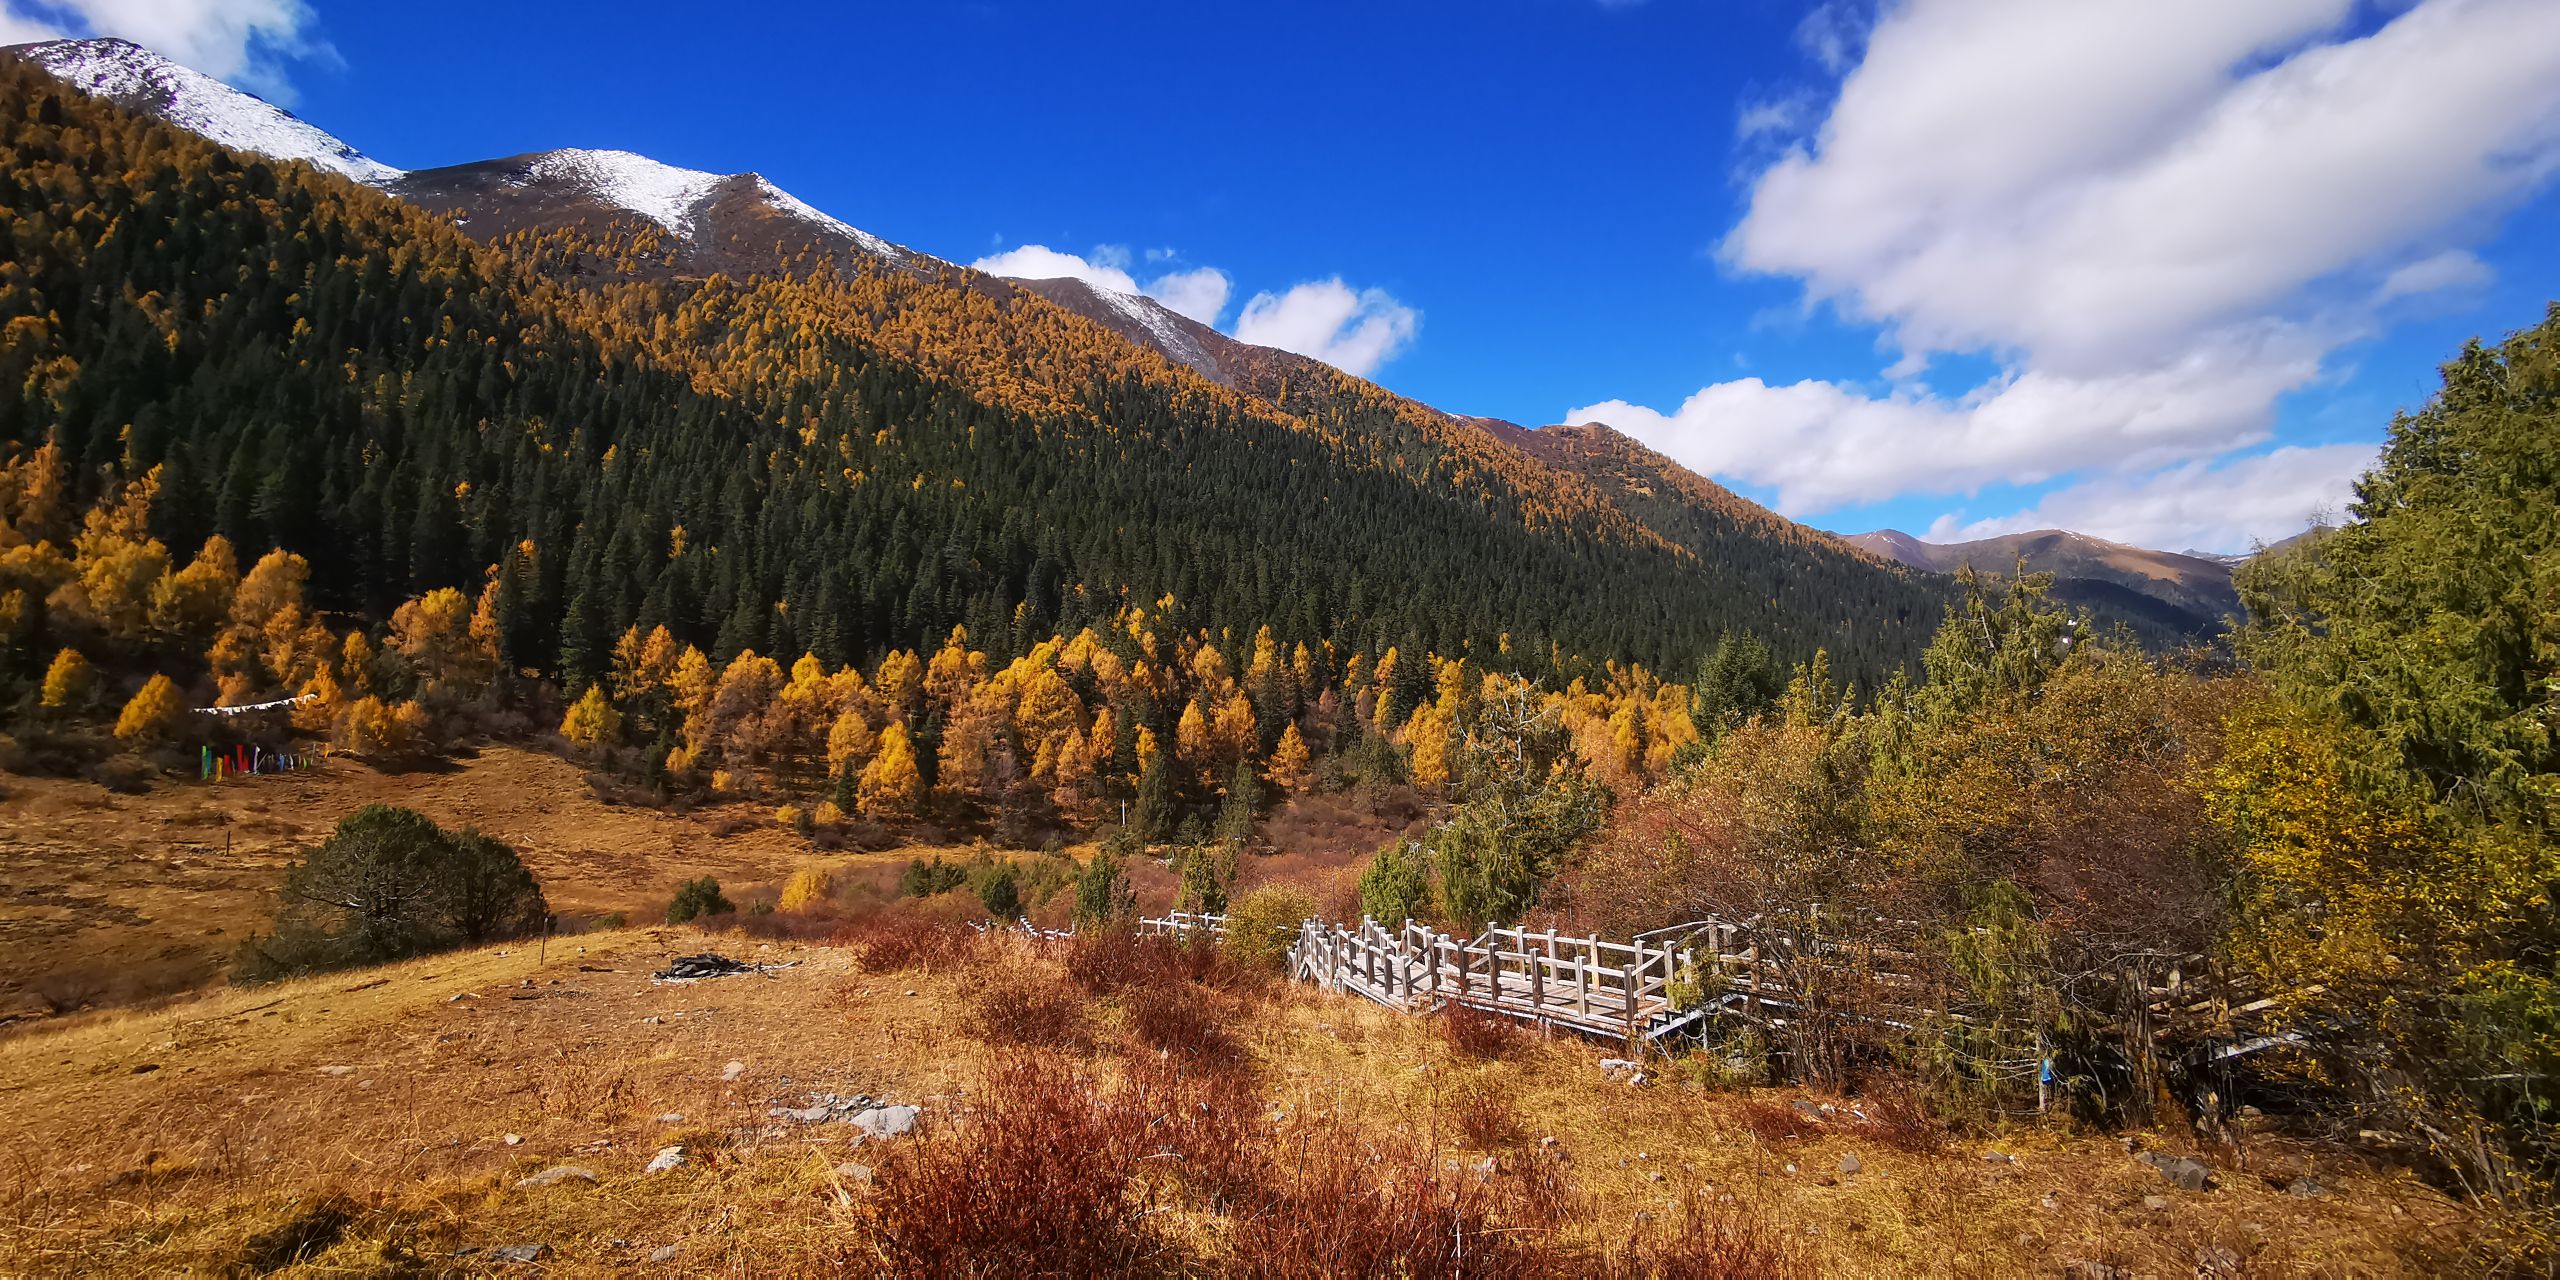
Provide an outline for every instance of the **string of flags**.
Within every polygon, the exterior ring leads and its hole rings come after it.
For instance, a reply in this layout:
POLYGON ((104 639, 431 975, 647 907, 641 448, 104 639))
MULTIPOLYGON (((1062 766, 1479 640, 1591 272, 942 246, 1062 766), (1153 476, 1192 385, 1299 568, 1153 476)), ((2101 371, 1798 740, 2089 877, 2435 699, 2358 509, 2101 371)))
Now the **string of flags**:
POLYGON ((198 714, 209 714, 228 717, 249 713, 290 707, 319 697, 318 693, 304 693, 297 696, 260 703, 235 706, 220 706, 192 709, 198 714))
POLYGON ((200 775, 203 780, 220 781, 239 776, 303 771, 318 768, 330 755, 330 747, 323 743, 317 752, 270 750, 254 745, 240 744, 223 750, 208 746, 200 748, 200 775))

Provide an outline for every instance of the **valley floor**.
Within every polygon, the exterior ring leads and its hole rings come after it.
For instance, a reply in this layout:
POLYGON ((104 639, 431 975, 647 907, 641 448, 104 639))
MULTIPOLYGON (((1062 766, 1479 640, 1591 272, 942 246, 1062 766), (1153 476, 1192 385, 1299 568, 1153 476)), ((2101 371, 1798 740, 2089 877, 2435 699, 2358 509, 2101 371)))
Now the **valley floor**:
MULTIPOLYGON (((976 992, 1006 974, 1068 985, 1053 955, 1020 938, 977 943, 967 964, 866 974, 850 948, 636 928, 440 957, 259 989, 229 989, 152 1010, 71 1015, 0 1040, 0 1106, 12 1119, 0 1180, 0 1274, 219 1272, 284 1261, 297 1274, 530 1271, 491 1251, 537 1245, 545 1272, 576 1275, 641 1269, 767 1275, 877 1269, 864 1241, 871 1188, 838 1166, 936 1137, 1001 1063, 1026 1052, 985 1042, 976 992), (774 1116, 828 1094, 919 1105, 922 1136, 855 1146, 851 1125, 774 1116), (651 971, 706 946, 779 969, 687 985, 654 984, 651 971), (688 1160, 669 1172, 643 1172, 661 1148, 682 1144, 688 1160), (594 1175, 527 1187, 521 1180, 564 1164, 594 1175)), ((1276 985, 1245 998, 1223 995, 1254 1091, 1278 1116, 1323 1116, 1429 1149, 1449 1168, 1561 1158, 1579 1207, 1566 1231, 1605 1241, 1669 1217, 1681 1196, 1723 1197, 1806 1268, 1832 1274, 2053 1275, 2079 1262, 2125 1268, 2073 1274, 2426 1274, 2440 1271, 2476 1228, 2475 1216, 2407 1176, 2265 1134, 2212 1154, 2214 1189, 2179 1191, 2114 1138, 2025 1129, 1911 1152, 1878 1141, 1840 1110, 1796 1124, 1797 1091, 1714 1092, 1673 1082, 1637 1087, 1603 1078, 1590 1042, 1534 1039, 1491 1062, 1456 1052, 1431 1022, 1302 987, 1276 985), (1461 1139, 1458 1107, 1488 1095, 1504 1100, 1507 1133, 1461 1139), (2313 1197, 2283 1190, 2307 1174, 2325 1190, 2313 1197)), ((1153 1058, 1107 998, 1093 1004, 1096 1038, 1063 1058, 1108 1076, 1153 1058)), ((1184 1267, 1222 1270, 1214 1243, 1184 1267)))

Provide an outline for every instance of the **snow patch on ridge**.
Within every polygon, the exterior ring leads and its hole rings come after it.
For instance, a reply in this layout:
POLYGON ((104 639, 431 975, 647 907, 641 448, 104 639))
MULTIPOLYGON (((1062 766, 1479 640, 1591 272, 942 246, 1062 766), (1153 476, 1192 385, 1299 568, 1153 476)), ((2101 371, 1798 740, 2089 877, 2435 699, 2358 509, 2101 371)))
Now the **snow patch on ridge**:
POLYGON ((336 137, 255 96, 119 38, 53 41, 16 47, 16 52, 63 81, 88 92, 161 117, 221 145, 282 160, 300 161, 378 188, 402 177, 402 171, 369 158, 336 137))
POLYGON ((582 187, 601 199, 644 216, 680 236, 690 237, 694 208, 722 181, 724 176, 675 167, 635 153, 615 150, 562 149, 540 154, 526 171, 529 178, 582 187))
POLYGON ((1086 285, 1109 306, 1144 329, 1166 353, 1181 363, 1197 368, 1206 366, 1211 361, 1196 339, 1173 322, 1170 311, 1151 299, 1091 284, 1086 285))
POLYGON ((838 232, 854 240, 863 248, 881 256, 894 259, 906 256, 906 250, 823 212, 758 176, 757 181, 758 191, 765 201, 781 212, 838 232))

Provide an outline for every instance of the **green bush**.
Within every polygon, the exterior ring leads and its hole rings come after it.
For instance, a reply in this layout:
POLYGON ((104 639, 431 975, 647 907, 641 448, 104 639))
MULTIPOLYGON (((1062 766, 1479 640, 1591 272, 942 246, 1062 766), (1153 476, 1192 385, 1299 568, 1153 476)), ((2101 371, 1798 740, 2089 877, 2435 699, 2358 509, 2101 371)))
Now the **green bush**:
POLYGON ((913 859, 900 875, 899 894, 909 897, 930 897, 959 888, 968 881, 968 873, 963 867, 946 862, 937 856, 929 862, 922 858, 913 859))
POLYGON ((327 839, 287 874, 284 902, 269 936, 245 942, 234 974, 238 980, 256 982, 316 971, 383 962, 537 932, 549 917, 540 884, 510 847, 470 829, 449 833, 415 810, 370 804, 344 819, 327 839))
POLYGON ((972 885, 982 905, 991 917, 1001 921, 1013 921, 1022 915, 1021 877, 1011 861, 989 861, 971 874, 972 885))
POLYGON ((732 913, 735 906, 723 895, 717 879, 707 875, 699 879, 683 883, 677 890, 666 911, 666 921, 670 924, 680 924, 705 916, 732 913))
POLYGON ((1318 914, 1314 898, 1303 890, 1287 885, 1268 885, 1237 896, 1229 907, 1224 948, 1232 959, 1245 966, 1276 970, 1281 967, 1302 923, 1318 914))
POLYGON ((1106 850, 1096 853, 1079 874, 1076 883, 1075 924, 1079 931, 1095 931, 1128 925, 1135 917, 1135 896, 1120 858, 1106 850))

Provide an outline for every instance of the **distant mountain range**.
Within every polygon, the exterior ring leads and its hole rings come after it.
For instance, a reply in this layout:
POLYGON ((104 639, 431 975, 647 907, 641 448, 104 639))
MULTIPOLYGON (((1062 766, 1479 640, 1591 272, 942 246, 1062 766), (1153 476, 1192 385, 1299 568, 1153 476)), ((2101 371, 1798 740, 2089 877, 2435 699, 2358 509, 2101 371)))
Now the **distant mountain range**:
POLYGON ((1897 530, 1888 529, 1848 536, 1845 541, 1896 563, 1933 572, 1952 573, 1964 566, 1995 577, 2010 574, 2023 562, 2026 571, 2054 574, 2056 596, 2089 609, 2103 620, 2124 622, 2150 643, 2163 644, 2214 636, 2241 610, 2232 582, 2233 569, 2249 557, 2167 552, 2136 547, 2063 530, 2048 529, 1949 544, 1927 542, 1897 530))

